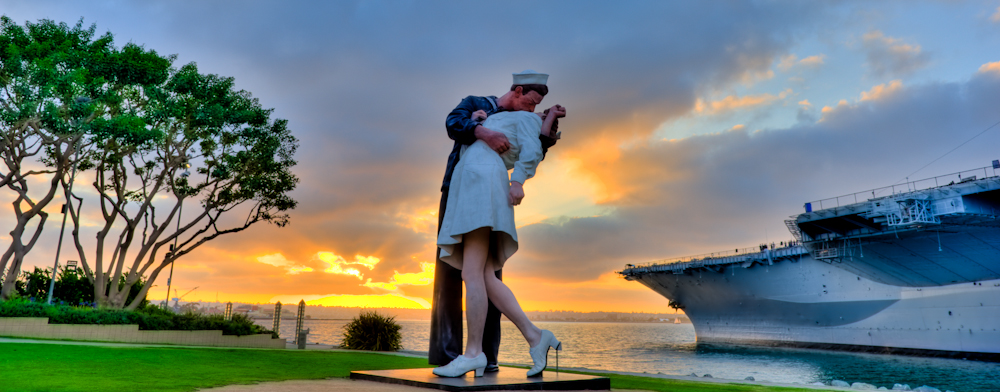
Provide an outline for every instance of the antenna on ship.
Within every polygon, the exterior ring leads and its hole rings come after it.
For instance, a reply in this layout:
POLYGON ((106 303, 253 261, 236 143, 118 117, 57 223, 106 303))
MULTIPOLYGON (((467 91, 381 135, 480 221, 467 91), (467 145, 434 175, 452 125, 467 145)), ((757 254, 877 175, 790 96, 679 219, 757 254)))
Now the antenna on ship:
POLYGON ((985 129, 944 154, 933 160, 932 161, 906 176, 907 180, 909 176, 911 176, 917 173, 960 148, 998 125, 1000 125, 1000 120, 985 129))

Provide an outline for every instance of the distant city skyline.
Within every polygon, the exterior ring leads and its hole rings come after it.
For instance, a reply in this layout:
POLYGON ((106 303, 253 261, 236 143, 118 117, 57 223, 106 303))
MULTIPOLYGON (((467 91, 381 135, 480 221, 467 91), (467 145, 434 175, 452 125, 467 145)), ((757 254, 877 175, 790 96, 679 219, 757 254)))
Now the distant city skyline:
MULTIPOLYGON (((473 1, 419 2, 363 1, 312 2, 26 1, 0 0, 0 12, 21 24, 42 19, 96 26, 98 34, 111 31, 118 47, 130 41, 163 54, 177 54, 176 67, 195 61, 201 71, 230 77, 288 124, 301 143, 294 171, 302 180, 293 195, 299 202, 288 227, 260 226, 207 244, 176 262, 173 285, 189 301, 275 302, 343 306, 429 308, 439 190, 451 142, 444 131, 444 116, 466 95, 500 95, 509 88, 512 73, 528 69, 549 73, 550 91, 538 110, 560 103, 569 109, 560 126, 563 136, 525 187, 526 198, 516 210, 520 250, 506 265, 503 276, 527 310, 672 312, 662 296, 614 274, 626 264, 790 240, 782 220, 803 211, 803 203, 911 180, 988 166, 1000 152, 1000 115, 1000 1, 826 2, 774 1, 744 2, 623 2, 567 1, 486 3, 473 1)), ((49 219, 44 235, 23 268, 52 268, 59 219, 49 219)), ((0 228, 12 226, 11 193, 0 190, 0 228)), ((157 304, 166 298, 166 274, 161 274, 147 299, 157 304)), ((61 201, 51 202, 48 213, 58 218, 61 201)))
MULTIPOLYGON (((664 322, 691 323, 688 318, 682 311, 658 312, 626 312, 604 311, 587 312, 543 310, 525 312, 530 319, 540 321, 620 322, 664 322)), ((305 310, 305 317, 310 319, 349 320, 357 316, 360 312, 373 311, 402 320, 422 320, 429 321, 431 317, 431 309, 367 307, 369 308, 311 305, 306 305, 305 310)), ((275 303, 255 304, 233 302, 233 312, 244 313, 253 318, 273 318, 275 303)), ((196 311, 206 314, 223 314, 227 304, 218 302, 186 302, 181 305, 196 305, 196 311)), ((283 303, 281 310, 282 319, 297 318, 298 307, 293 303, 283 303)), ((257 321, 262 325, 267 324, 257 321)))

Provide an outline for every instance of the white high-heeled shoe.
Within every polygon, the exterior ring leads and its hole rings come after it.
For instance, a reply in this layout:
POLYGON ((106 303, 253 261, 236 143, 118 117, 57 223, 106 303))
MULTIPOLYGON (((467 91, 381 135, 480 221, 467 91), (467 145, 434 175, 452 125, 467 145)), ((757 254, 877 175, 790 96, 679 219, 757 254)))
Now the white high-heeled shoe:
POLYGON ((557 372, 558 370, 558 352, 562 350, 561 344, 549 330, 542 330, 541 334, 541 338, 536 346, 530 348, 529 352, 534 364, 532 368, 528 370, 527 377, 531 377, 539 375, 543 372, 547 365, 547 355, 549 348, 556 348, 557 364, 557 372))
POLYGON ((474 358, 469 358, 463 355, 457 357, 447 365, 433 369, 433 374, 443 377, 460 377, 471 371, 475 370, 475 377, 482 377, 487 365, 487 360, 485 353, 481 353, 474 358))

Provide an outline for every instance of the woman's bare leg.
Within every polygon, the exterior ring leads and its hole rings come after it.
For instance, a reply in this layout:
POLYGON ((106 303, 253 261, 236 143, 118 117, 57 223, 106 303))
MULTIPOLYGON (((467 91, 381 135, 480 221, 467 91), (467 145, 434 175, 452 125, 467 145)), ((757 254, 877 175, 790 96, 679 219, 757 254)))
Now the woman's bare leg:
POLYGON ((483 279, 486 262, 488 257, 491 228, 484 227, 465 234, 463 238, 463 264, 462 277, 465 284, 466 298, 467 341, 464 355, 472 359, 482 353, 482 346, 483 332, 488 309, 488 300, 486 288, 483 279))
POLYGON ((482 276, 485 283, 486 290, 489 300, 511 321, 515 324, 528 343, 530 348, 538 344, 541 336, 541 329, 534 325, 527 317, 520 306, 511 290, 499 279, 495 275, 492 266, 488 266, 482 276))

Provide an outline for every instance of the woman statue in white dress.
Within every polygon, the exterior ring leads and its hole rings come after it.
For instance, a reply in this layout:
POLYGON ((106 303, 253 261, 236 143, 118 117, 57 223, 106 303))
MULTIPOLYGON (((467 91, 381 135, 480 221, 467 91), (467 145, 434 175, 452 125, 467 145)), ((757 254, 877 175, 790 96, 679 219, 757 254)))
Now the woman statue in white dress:
MULTIPOLYGON (((482 139, 463 148, 452 178, 446 209, 437 242, 441 250, 441 260, 461 270, 466 292, 466 317, 468 328, 465 352, 447 365, 434 369, 436 375, 456 378, 474 369, 477 377, 482 375, 488 362, 482 350, 483 333, 489 300, 519 329, 527 342, 534 365, 527 373, 528 377, 540 375, 546 366, 548 348, 561 349, 561 344, 550 331, 540 329, 528 319, 511 291, 495 274, 518 248, 513 206, 520 204, 524 196, 523 183, 534 175, 535 169, 543 157, 539 134, 556 138, 556 119, 565 116, 565 109, 557 104, 542 114, 520 111, 497 113, 484 120, 483 127, 505 133, 510 143, 510 150, 501 155, 496 153, 482 139)), ((483 111, 474 113, 473 118, 477 120, 487 117, 483 111)))

